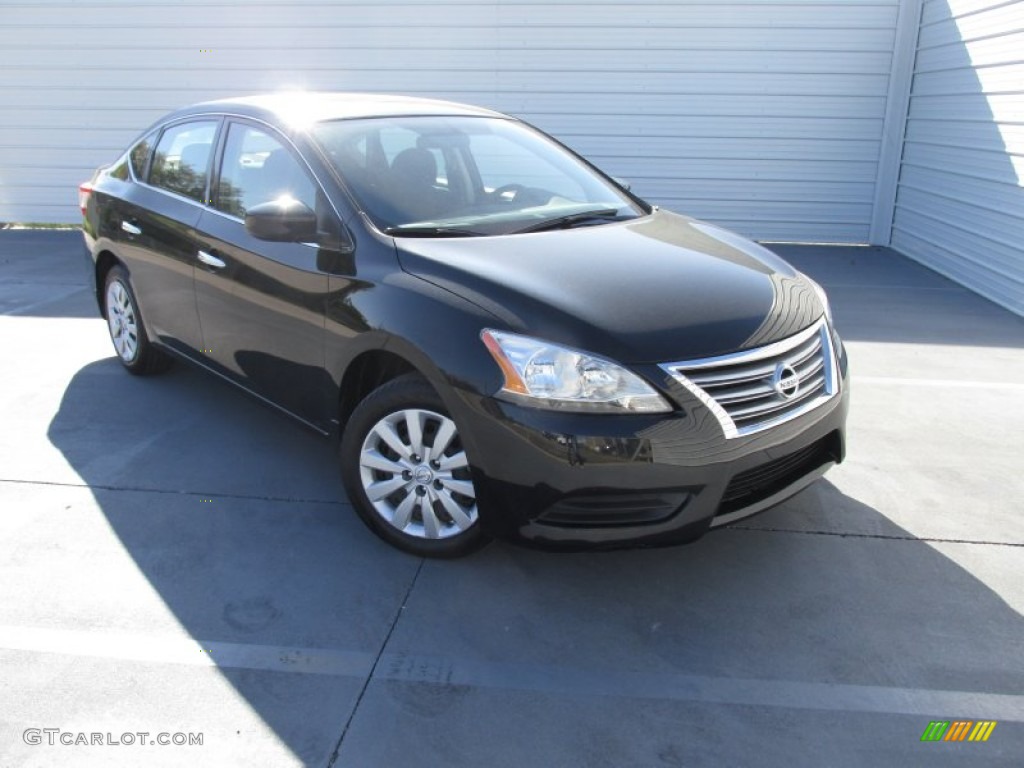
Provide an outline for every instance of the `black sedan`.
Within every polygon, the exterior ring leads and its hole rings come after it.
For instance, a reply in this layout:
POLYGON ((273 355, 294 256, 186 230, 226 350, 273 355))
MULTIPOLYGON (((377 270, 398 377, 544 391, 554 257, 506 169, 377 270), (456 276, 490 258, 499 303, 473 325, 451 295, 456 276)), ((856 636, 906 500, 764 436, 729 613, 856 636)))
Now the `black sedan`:
POLYGON ((786 500, 843 458, 848 397, 846 356, 821 288, 766 249, 721 228, 653 207, 558 142, 520 121, 488 110, 446 102, 350 94, 278 94, 205 103, 174 112, 144 132, 123 155, 79 188, 95 292, 120 361, 131 374, 157 374, 176 356, 207 369, 340 443, 340 469, 354 508, 373 531, 399 548, 424 556, 459 556, 497 535, 564 547, 678 543, 786 500))

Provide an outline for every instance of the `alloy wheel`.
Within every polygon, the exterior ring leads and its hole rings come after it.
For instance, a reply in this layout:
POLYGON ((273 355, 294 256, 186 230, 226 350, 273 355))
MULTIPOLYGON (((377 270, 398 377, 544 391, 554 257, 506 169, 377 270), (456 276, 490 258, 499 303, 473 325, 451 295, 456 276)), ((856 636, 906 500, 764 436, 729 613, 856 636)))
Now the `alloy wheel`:
POLYGON ((139 348, 139 341, 137 315, 130 294, 126 288, 120 281, 115 279, 108 285, 106 297, 107 318, 111 336, 116 352, 124 362, 130 363, 136 358, 139 348))
POLYGON ((366 497, 383 520, 399 532, 421 539, 444 539, 463 533, 475 525, 478 519, 476 498, 466 454, 461 444, 456 426, 450 418, 430 410, 411 408, 394 412, 379 420, 369 431, 363 442, 359 459, 359 475, 366 497))

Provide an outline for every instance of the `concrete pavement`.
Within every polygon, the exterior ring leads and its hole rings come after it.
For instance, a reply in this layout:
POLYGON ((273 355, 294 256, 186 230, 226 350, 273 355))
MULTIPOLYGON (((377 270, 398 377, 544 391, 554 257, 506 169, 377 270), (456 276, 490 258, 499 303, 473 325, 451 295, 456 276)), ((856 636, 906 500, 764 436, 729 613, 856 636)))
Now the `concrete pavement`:
POLYGON ((178 364, 165 376, 140 380, 121 371, 83 281, 78 233, 0 232, 0 542, 0 765, 398 766, 1019 765, 1024 749, 1024 519, 1024 321, 886 249, 785 246, 777 250, 826 286, 855 367, 848 461, 810 489, 775 510, 681 548, 553 555, 499 543, 459 562, 423 562, 391 550, 366 532, 343 496, 330 444, 211 377, 178 364), (930 720, 998 720, 988 743, 921 743, 930 720), (136 734, 202 734, 203 745, 110 744, 136 734), (26 729, 58 729, 55 745, 26 743, 26 729), (61 745, 61 734, 102 734, 105 743, 61 745))

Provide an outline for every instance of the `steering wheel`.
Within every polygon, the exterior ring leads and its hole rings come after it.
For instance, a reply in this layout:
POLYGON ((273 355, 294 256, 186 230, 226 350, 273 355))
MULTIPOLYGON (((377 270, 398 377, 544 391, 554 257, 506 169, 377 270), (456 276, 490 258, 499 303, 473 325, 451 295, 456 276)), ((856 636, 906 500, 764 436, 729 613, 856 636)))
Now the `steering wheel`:
POLYGON ((496 200, 510 203, 515 201, 519 195, 526 191, 526 187, 520 184, 514 183, 510 183, 497 188, 490 193, 490 196, 496 200))

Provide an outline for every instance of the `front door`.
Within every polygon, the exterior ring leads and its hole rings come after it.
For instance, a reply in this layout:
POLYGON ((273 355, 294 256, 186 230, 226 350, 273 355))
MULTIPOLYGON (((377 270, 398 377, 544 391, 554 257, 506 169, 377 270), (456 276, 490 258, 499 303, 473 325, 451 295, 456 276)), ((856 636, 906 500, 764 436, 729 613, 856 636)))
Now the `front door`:
POLYGON ((271 242, 256 239, 245 230, 243 219, 246 209, 286 194, 316 210, 318 187, 293 152, 265 127, 239 121, 228 124, 213 209, 204 210, 197 227, 203 240, 196 261, 196 298, 204 342, 204 355, 218 370, 259 395, 320 429, 325 429, 333 409, 327 401, 331 387, 324 369, 325 309, 328 291, 328 273, 317 267, 319 248, 311 244, 271 242))

